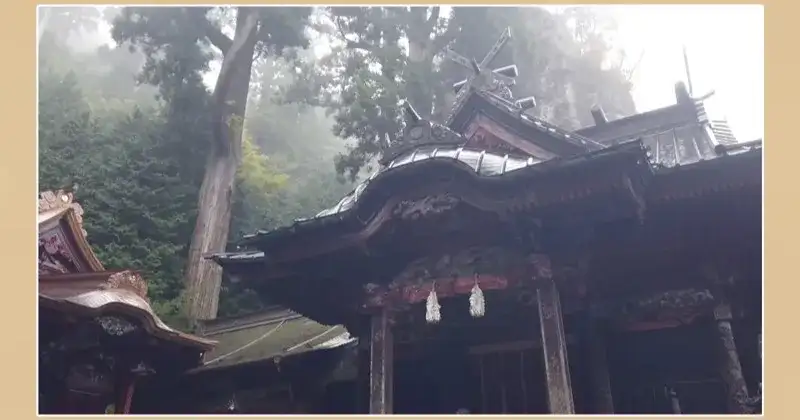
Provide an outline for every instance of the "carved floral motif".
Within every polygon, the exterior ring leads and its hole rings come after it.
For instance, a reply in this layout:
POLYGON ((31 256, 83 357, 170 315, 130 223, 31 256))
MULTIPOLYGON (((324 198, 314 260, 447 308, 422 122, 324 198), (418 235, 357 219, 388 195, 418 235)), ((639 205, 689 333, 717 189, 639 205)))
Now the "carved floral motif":
POLYGON ((40 274, 56 274, 73 273, 79 271, 78 264, 62 233, 58 228, 41 234, 39 238, 39 248, 38 265, 40 274))

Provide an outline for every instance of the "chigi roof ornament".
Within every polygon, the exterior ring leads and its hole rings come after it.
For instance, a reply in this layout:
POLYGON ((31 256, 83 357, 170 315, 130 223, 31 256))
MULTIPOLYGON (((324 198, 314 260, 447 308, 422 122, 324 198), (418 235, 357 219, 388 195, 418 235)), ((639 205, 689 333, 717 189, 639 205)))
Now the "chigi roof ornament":
POLYGON ((455 112, 468 95, 471 89, 489 92, 513 103, 513 99, 510 88, 516 83, 514 79, 518 74, 516 64, 494 69, 488 68, 505 45, 511 38, 511 28, 507 28, 483 59, 479 62, 474 59, 469 59, 447 48, 444 55, 452 61, 469 70, 467 78, 453 85, 454 90, 458 94, 451 113, 447 120, 448 125, 452 119, 455 112))

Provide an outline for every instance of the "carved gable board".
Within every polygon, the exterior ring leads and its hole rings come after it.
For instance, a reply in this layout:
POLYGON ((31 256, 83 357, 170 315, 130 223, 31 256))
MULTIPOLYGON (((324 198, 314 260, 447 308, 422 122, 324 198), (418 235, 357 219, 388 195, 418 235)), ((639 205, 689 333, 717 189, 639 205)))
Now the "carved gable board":
POLYGON ((512 36, 510 30, 506 29, 487 55, 479 62, 474 59, 470 60, 448 49, 445 56, 469 71, 467 78, 453 86, 457 94, 454 105, 445 122, 450 129, 463 135, 468 139, 466 146, 486 150, 491 152, 530 157, 546 160, 556 157, 576 154, 590 150, 589 140, 572 134, 525 114, 525 110, 535 106, 535 102, 531 97, 518 100, 513 99, 510 89, 518 72, 515 65, 490 70, 489 65, 512 36))
POLYGON ((479 113, 473 117, 464 132, 464 137, 468 138, 466 146, 481 149, 497 153, 530 157, 534 157, 542 160, 546 160, 559 156, 544 149, 528 139, 518 135, 502 125, 495 122, 483 114, 479 113))
POLYGON ((62 191, 53 192, 47 191, 40 194, 38 209, 38 226, 39 230, 38 247, 38 270, 40 275, 66 274, 104 271, 103 267, 86 239, 86 233, 82 225, 82 207, 73 201, 73 194, 62 191))

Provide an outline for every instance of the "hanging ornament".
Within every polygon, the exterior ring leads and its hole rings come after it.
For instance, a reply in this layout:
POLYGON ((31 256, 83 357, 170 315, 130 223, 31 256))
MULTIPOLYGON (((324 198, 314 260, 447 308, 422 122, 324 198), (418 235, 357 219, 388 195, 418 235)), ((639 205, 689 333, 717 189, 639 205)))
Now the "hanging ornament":
POLYGON ((478 284, 478 276, 479 275, 475 274, 475 283, 471 291, 471 294, 469 299, 470 307, 470 313, 472 317, 476 318, 481 317, 485 315, 485 302, 484 295, 478 284))
POLYGON ((440 309, 441 307, 438 302, 438 299, 436 293, 436 286, 435 281, 432 286, 432 290, 428 296, 426 303, 426 322, 433 324, 438 323, 441 319, 440 309))

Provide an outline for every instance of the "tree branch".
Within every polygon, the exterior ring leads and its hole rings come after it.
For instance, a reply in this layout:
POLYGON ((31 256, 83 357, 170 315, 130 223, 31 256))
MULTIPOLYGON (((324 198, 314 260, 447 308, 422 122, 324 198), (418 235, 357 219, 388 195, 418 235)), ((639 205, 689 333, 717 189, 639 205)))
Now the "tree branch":
POLYGON ((221 29, 206 21, 205 29, 204 31, 206 36, 212 44, 221 51, 223 55, 227 54, 231 47, 233 43, 233 41, 221 31, 221 29))
POLYGON ((232 40, 222 32, 220 28, 207 19, 206 13, 196 13, 190 10, 187 14, 189 15, 191 20, 201 28, 204 34, 211 44, 220 50, 223 55, 226 55, 232 44, 232 40))

